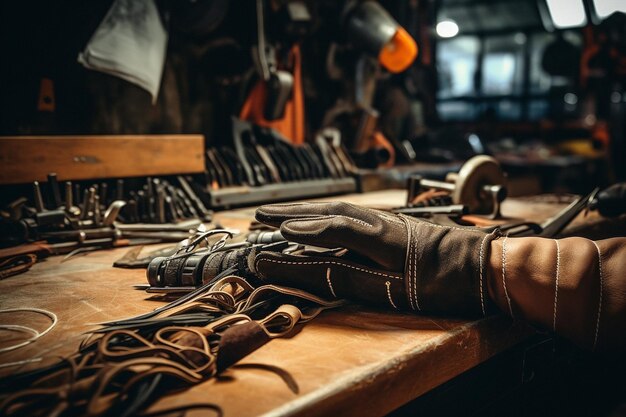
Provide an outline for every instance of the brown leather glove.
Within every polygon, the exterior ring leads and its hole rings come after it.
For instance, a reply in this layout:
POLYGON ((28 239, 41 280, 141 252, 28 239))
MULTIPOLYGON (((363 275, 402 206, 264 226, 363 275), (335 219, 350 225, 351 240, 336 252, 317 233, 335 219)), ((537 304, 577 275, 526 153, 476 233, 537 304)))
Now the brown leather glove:
POLYGON ((489 308, 486 278, 487 256, 490 242, 498 236, 496 232, 488 234, 474 228, 440 226, 410 217, 364 208, 341 202, 328 203, 299 203, 262 206, 256 212, 257 220, 279 228, 285 238, 295 242, 327 248, 345 248, 327 251, 309 251, 298 256, 266 252, 256 255, 255 270, 259 277, 283 285, 297 287, 325 297, 343 298, 400 309, 442 314, 472 316, 485 315, 489 308))
POLYGON ((497 231, 488 235, 477 229, 441 226, 412 218, 340 203, 319 204, 290 204, 263 206, 257 210, 257 219, 274 226, 280 226, 282 234, 289 240, 329 248, 344 247, 344 251, 311 252, 298 256, 267 252, 257 255, 254 264, 260 278, 308 290, 321 296, 344 298, 417 311, 472 316, 487 314, 494 304, 512 317, 526 320, 552 330, 589 349, 623 351, 626 347, 626 237, 594 241, 578 237, 557 240, 533 237, 509 238, 499 236, 497 231))

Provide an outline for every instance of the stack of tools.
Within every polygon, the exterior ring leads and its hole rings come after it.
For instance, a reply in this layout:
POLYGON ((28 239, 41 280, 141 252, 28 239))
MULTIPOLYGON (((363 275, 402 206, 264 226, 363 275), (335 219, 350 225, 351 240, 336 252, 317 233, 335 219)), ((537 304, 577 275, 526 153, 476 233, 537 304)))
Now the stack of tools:
POLYGON ((0 214, 0 248, 0 260, 33 253, 39 255, 72 254, 83 251, 140 244, 179 241, 188 237, 191 232, 209 229, 203 222, 211 223, 212 212, 207 209, 184 177, 117 180, 95 184, 64 183, 62 192, 56 174, 49 174, 45 193, 37 180, 32 184, 33 198, 21 197, 9 204, 0 214))
POLYGON ((319 135, 314 143, 307 143, 296 146, 287 141, 274 130, 260 127, 238 119, 233 119, 232 146, 225 146, 218 148, 208 148, 206 152, 207 168, 206 180, 207 200, 208 205, 213 208, 223 208, 248 204, 351 192, 356 192, 355 167, 334 131, 330 130, 319 135))

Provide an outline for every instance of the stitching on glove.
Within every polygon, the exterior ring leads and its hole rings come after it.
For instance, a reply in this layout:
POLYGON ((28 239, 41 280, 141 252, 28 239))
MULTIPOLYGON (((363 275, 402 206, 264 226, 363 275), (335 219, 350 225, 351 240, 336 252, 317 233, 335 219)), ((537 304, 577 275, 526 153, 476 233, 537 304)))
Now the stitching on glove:
POLYGON ((599 277, 600 281, 599 302, 597 318, 593 347, 592 349, 595 350, 597 345, 599 330, 601 314, 602 307, 603 289, 603 281, 602 260, 602 256, 601 251, 598 245, 595 241, 591 241, 595 246, 597 250, 598 255, 599 277))
POLYGON ((507 300, 508 305, 511 317, 514 318, 512 309, 511 300, 508 293, 506 285, 506 243, 509 235, 506 235, 503 241, 502 246, 502 280, 504 291, 505 296, 507 300))
POLYGON ((404 223, 407 230, 407 252, 406 256, 407 262, 405 274, 407 285, 408 283, 407 293, 407 297, 412 310, 416 310, 414 299, 414 286, 413 277, 415 276, 413 262, 414 253, 413 246, 412 229, 412 225, 407 219, 400 215, 400 218, 404 223))
POLYGON ((340 215, 336 217, 344 217, 355 222, 364 226, 372 228, 373 226, 373 225, 362 220, 346 216, 345 216, 340 215))
POLYGON ((329 267, 326 272, 326 280, 328 284, 331 294, 336 298, 338 298, 335 292, 332 284, 330 274, 331 276, 331 268, 329 267))
POLYGON ((554 310, 553 315, 553 331, 556 331, 557 308, 558 296, 559 279, 560 271, 560 248, 559 241, 555 239, 554 241, 556 245, 556 249, 557 253, 556 258, 555 286, 554 310))
POLYGON ((397 224, 403 224, 403 222, 396 217, 398 216, 386 213, 382 211, 374 213, 376 214, 376 215, 384 220, 387 220, 397 224))
POLYGON ((282 225, 283 230, 301 236, 317 236, 317 233, 307 233, 300 231, 295 230, 289 227, 291 223, 299 224, 304 221, 313 221, 333 219, 339 218, 343 218, 349 220, 366 227, 373 228, 373 225, 362 220, 342 215, 327 215, 323 216, 317 216, 313 217, 309 216, 298 217, 284 221, 282 225))
POLYGON ((379 272, 353 266, 348 264, 332 261, 285 261, 266 258, 258 258, 255 263, 255 270, 258 270, 258 266, 259 262, 264 261, 281 264, 294 265, 334 265, 341 266, 367 273, 371 274, 399 280, 403 280, 403 278, 379 272))
POLYGON ((385 286, 386 284, 386 290, 388 299, 390 303, 394 309, 397 309, 397 307, 393 301, 390 290, 390 285, 391 285, 390 281, 386 281, 385 286))
POLYGON ((421 223, 434 228, 449 229, 457 230, 467 232, 472 232, 485 233, 482 231, 477 229, 467 228, 456 227, 454 226, 442 225, 431 223, 427 221, 421 221, 421 223))
POLYGON ((413 292, 415 304, 418 311, 421 311, 421 307, 420 307, 417 295, 417 270, 416 272, 418 258, 417 260, 417 248, 415 243, 413 246, 413 258, 414 256, 413 263, 413 288, 414 288, 413 292))
POLYGON ((480 295, 480 299, 483 316, 486 316, 486 311, 484 302, 483 287, 484 275, 483 271, 484 267, 484 251, 485 243, 487 239, 490 235, 485 235, 482 241, 480 246, 479 261, 479 275, 480 295))

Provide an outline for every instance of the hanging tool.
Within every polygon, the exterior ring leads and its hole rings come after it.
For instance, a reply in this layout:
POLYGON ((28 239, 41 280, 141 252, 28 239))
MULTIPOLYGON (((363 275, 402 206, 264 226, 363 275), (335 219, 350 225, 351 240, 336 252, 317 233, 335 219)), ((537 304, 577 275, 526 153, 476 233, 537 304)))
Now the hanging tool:
POLYGON ((264 81, 266 86, 266 99, 264 109, 264 117, 268 120, 276 120, 283 117, 286 105, 292 91, 294 82, 293 75, 287 71, 278 69, 276 61, 276 52, 273 46, 266 41, 265 24, 265 6, 263 0, 256 0, 257 30, 257 45, 253 50, 254 55, 255 65, 259 74, 264 81))

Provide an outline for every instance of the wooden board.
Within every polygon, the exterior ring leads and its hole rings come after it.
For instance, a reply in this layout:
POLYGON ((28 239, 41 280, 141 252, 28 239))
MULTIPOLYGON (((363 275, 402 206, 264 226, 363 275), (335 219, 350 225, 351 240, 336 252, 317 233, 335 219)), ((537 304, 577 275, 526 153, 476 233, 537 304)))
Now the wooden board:
POLYGON ((101 136, 20 136, 0 137, 0 184, 16 184, 36 181, 45 181, 48 173, 55 172, 60 180, 75 180, 109 178, 196 173, 204 172, 204 135, 103 135, 101 136))

